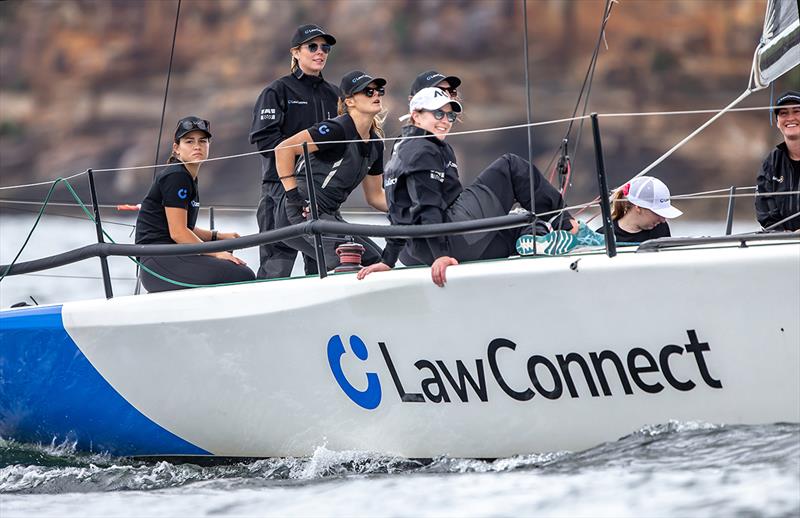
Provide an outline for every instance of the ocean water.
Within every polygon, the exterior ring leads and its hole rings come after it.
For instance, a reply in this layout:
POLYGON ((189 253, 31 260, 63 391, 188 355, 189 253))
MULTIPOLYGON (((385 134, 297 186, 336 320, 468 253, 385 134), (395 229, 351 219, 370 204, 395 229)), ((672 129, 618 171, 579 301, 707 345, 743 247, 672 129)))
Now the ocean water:
POLYGON ((445 457, 417 460, 353 451, 331 451, 322 446, 309 458, 265 459, 214 466, 152 462, 77 453, 68 445, 24 445, 7 441, 0 443, 0 515, 6 518, 21 516, 113 517, 166 516, 526 516, 657 517, 800 516, 800 424, 728 426, 694 422, 671 422, 645 427, 622 438, 582 452, 541 452, 490 461, 445 457))
MULTIPOLYGON (((490 461, 458 458, 409 459, 361 451, 331 451, 321 443, 312 457, 252 460, 213 466, 122 458, 76 452, 73 444, 22 444, 0 439, 0 518, 62 516, 88 517, 189 516, 637 516, 655 517, 800 516, 800 424, 767 424, 756 426, 727 426, 720 423, 672 422, 654 423, 617 440, 580 452, 538 452, 490 461)), ((0 308, 32 296, 43 304, 103 296, 97 258, 36 275, 9 277, 0 286, 0 308)), ((20 259, 31 259, 94 242, 94 230, 90 223, 50 216, 39 228, 20 259)), ((26 236, 34 217, 10 217, 6 212, 0 220, 0 263, 11 261, 26 236)), ((116 295, 133 293, 133 266, 125 258, 111 258, 111 269, 116 295)), ((251 215, 218 216, 217 227, 246 234, 256 231, 251 215)), ((719 234, 723 225, 691 222, 672 225, 674 235, 719 234)), ((122 224, 106 226, 116 241, 130 242, 130 217, 108 217, 122 224)), ((255 249, 237 253, 253 266, 257 263, 255 249)), ((753 230, 754 224, 741 223, 734 230, 753 230)))

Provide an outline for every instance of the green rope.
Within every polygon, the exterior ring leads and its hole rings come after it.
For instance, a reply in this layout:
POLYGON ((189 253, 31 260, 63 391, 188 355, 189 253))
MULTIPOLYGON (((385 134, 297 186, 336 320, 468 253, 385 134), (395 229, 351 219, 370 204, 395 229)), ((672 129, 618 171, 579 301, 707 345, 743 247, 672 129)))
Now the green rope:
MULTIPOLYGON (((59 177, 52 184, 47 194, 35 221, 22 246, 12 261, 0 277, 0 282, 3 281, 24 250, 28 243, 40 220, 56 186, 60 183, 64 183, 67 189, 83 211, 89 220, 96 224, 94 216, 72 187, 68 180, 59 177)), ((197 288, 217 286, 226 286, 255 283, 267 281, 275 279, 258 279, 251 281, 240 281, 236 282, 202 285, 187 283, 168 278, 150 269, 133 257, 127 256, 132 262, 151 275, 161 280, 177 286, 188 288, 197 288)), ((110 243, 115 243, 114 239, 103 229, 101 229, 103 234, 110 243)))
POLYGON ((57 184, 61 182, 67 182, 62 177, 58 177, 51 186, 46 196, 43 204, 37 216, 33 226, 27 236, 22 246, 14 258, 0 277, 0 283, 4 280, 8 273, 19 258, 29 241, 39 222, 57 184))

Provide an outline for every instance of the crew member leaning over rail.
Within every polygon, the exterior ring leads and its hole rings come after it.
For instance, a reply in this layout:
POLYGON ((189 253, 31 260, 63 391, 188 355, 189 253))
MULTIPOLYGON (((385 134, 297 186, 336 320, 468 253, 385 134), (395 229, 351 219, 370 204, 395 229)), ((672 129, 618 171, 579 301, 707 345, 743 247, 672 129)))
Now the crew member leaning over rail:
POLYGON ((777 126, 784 139, 763 162, 757 178, 757 191, 759 195, 754 198, 757 218, 763 229, 774 225, 773 230, 800 231, 800 178, 800 91, 787 91, 779 97, 774 111, 777 119, 777 126))
MULTIPOLYGON (((385 113, 382 103, 386 82, 384 78, 374 78, 361 71, 351 71, 342 78, 340 86, 342 94, 338 107, 339 116, 322 122, 298 133, 281 143, 275 150, 277 171, 285 191, 279 202, 276 217, 276 228, 304 222, 308 213, 309 191, 305 176, 305 160, 295 161, 303 153, 301 145, 307 143, 320 219, 344 221, 339 210, 341 205, 360 183, 363 187, 366 199, 370 206, 387 213, 388 208, 382 184, 384 144, 380 139, 383 135, 381 126, 385 113), (345 143, 329 143, 337 141, 353 141, 345 143)), ((323 236, 323 247, 327 268, 332 269, 339 265, 335 247, 349 240, 342 236, 323 236)), ((362 264, 372 264, 380 260, 382 249, 370 239, 358 237, 354 240, 365 247, 362 264)), ((283 242, 289 246, 308 255, 315 255, 312 237, 298 237, 283 242)))
MULTIPOLYGON (((410 100, 411 125, 403 127, 403 136, 425 138, 406 138, 397 144, 387 165, 384 182, 392 224, 417 225, 471 220, 506 215, 516 202, 531 211, 529 163, 516 155, 504 154, 480 174, 474 183, 465 189, 460 182, 454 150, 444 141, 462 109, 461 103, 452 99, 440 88, 423 88, 410 100)), ((460 261, 508 257, 515 253, 515 243, 520 234, 520 229, 505 230, 409 240, 411 255, 432 266, 432 281, 442 287, 446 281, 445 268, 460 261)), ((547 212, 563 208, 563 200, 557 190, 534 168, 535 203, 537 211, 547 212)), ((394 266, 405 241, 392 239, 388 241, 381 262, 363 269, 357 274, 360 280, 373 271, 385 271, 394 266)), ((578 223, 568 215, 562 219, 564 228, 577 233, 578 223)))
POLYGON ((647 240, 672 236, 667 220, 680 216, 682 212, 671 205, 670 193, 666 185, 655 177, 641 176, 633 179, 615 192, 612 198, 612 212, 611 216, 616 241, 622 243, 641 243, 647 240))
MULTIPOLYGON (((180 120, 175 131, 171 155, 167 163, 171 164, 157 175, 139 210, 136 226, 135 244, 189 244, 240 237, 238 233, 203 229, 195 226, 200 206, 198 186, 198 174, 202 161, 208 158, 211 135, 209 121, 190 115, 180 120)), ((227 252, 216 252, 200 255, 149 257, 141 257, 141 283, 149 293, 185 288, 163 280, 147 272, 146 268, 164 277, 187 284, 206 285, 254 280, 255 276, 242 260, 227 252)))
MULTIPOLYGON (((458 88, 461 86, 462 82, 460 78, 456 76, 447 76, 435 70, 428 70, 417 75, 411 85, 408 100, 410 102, 414 95, 424 88, 435 87, 444 91, 453 100, 461 101, 458 88)), ((423 262, 411 256, 409 251, 409 247, 405 246, 399 255, 399 260, 406 266, 423 265, 423 262)), ((411 118, 411 114, 405 114, 398 118, 402 123, 411 118)), ((394 147, 399 141, 395 140, 392 146, 392 152, 394 147)))
MULTIPOLYGON (((279 200, 284 192, 276 170, 274 153, 270 151, 287 138, 319 122, 336 116, 339 91, 336 86, 324 80, 322 73, 336 39, 317 25, 307 24, 297 28, 291 40, 291 70, 289 74, 274 81, 261 92, 254 106, 250 140, 261 151, 262 173, 261 195, 257 211, 258 228, 261 233, 275 228, 275 214, 279 200)), ((259 246, 260 266, 256 275, 260 278, 281 278, 290 276, 297 256, 296 250, 280 242, 259 246)), ((306 274, 316 273, 317 268, 313 256, 304 256, 306 274)))

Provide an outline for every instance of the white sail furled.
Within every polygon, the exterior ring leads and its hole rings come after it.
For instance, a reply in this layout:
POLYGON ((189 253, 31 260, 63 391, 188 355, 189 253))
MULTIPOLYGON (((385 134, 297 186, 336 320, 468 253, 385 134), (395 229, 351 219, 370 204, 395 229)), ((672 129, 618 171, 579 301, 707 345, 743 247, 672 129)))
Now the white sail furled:
POLYGON ((754 63, 754 80, 757 86, 763 88, 788 71, 800 64, 800 20, 798 10, 798 0, 768 0, 764 26, 760 43, 756 52, 754 63))

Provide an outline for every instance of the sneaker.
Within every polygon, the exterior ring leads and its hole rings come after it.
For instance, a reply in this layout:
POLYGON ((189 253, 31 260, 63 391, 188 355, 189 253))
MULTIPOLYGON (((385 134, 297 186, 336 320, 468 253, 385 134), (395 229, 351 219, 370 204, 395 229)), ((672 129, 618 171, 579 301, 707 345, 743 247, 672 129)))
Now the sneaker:
POLYGON ((603 235, 591 230, 584 222, 579 222, 579 231, 575 235, 578 245, 576 246, 605 246, 605 240, 603 235))
POLYGON ((523 235, 518 238, 516 242, 516 251, 520 256, 532 255, 534 251, 534 240, 536 244, 536 248, 539 253, 552 256, 565 254, 575 248, 578 244, 576 237, 567 231, 561 230, 557 230, 549 233, 543 236, 535 236, 528 234, 523 235))

